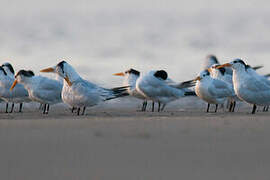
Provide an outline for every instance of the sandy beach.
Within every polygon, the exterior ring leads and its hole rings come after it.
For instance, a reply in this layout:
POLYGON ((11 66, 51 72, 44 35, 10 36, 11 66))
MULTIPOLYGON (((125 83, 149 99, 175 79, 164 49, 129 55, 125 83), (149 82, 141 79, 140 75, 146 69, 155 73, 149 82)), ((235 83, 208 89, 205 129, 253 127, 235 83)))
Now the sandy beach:
POLYGON ((268 138, 270 134, 270 128, 269 113, 258 112, 255 116, 248 113, 251 109, 244 106, 235 113, 222 112, 206 114, 202 106, 181 108, 176 104, 169 105, 165 112, 160 113, 154 112, 137 112, 139 104, 121 107, 119 103, 101 107, 97 106, 87 110, 87 115, 78 117, 70 113, 68 108, 59 106, 52 107, 49 115, 43 115, 34 108, 26 107, 24 113, 0 114, 0 141, 1 145, 0 152, 0 179, 11 180, 20 180, 24 179, 31 180, 85 180, 143 180, 196 179, 240 180, 269 179, 270 160, 269 156, 270 144, 268 138))

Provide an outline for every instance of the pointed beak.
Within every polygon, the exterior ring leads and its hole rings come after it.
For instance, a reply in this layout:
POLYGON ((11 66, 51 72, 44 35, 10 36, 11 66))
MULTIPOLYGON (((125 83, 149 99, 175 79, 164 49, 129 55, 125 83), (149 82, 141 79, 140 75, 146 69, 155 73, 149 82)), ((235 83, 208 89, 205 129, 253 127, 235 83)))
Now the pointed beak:
POLYGON ((119 76, 124 76, 125 75, 122 71, 121 73, 116 73, 112 75, 119 76))
POLYGON ((18 82, 19 81, 15 80, 10 88, 10 91, 12 91, 18 82))
POLYGON ((51 72, 55 72, 55 69, 51 67, 49 68, 48 68, 40 70, 40 72, 47 72, 45 73, 51 72))
POLYGON ((199 76, 195 78, 194 81, 200 81, 201 80, 201 76, 200 78, 199 76))
POLYGON ((68 77, 67 75, 64 79, 65 79, 69 86, 72 86, 72 83, 68 77))
POLYGON ((207 69, 210 74, 212 72, 212 68, 209 68, 207 69))
POLYGON ((229 63, 228 63, 221 65, 214 68, 219 69, 225 67, 229 67, 233 66, 229 63))

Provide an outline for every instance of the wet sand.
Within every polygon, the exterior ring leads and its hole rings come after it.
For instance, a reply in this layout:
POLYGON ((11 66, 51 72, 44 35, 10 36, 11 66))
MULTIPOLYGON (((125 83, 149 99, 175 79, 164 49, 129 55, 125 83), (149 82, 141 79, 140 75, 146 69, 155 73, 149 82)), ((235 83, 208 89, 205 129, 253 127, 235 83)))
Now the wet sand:
POLYGON ((116 106, 95 107, 87 110, 87 115, 78 117, 70 113, 68 109, 58 106, 52 107, 49 115, 43 115, 34 108, 25 108, 24 113, 0 114, 0 179, 11 180, 19 180, 23 179, 32 180, 104 180, 151 180, 188 179, 240 180, 269 179, 270 175, 270 145, 269 141, 270 133, 270 126, 269 113, 259 112, 255 115, 249 114, 250 108, 244 107, 234 113, 223 112, 206 114, 201 106, 194 109, 190 107, 182 108, 173 105, 169 106, 165 112, 160 113, 154 112, 136 112, 137 107, 128 106, 122 107, 116 106))

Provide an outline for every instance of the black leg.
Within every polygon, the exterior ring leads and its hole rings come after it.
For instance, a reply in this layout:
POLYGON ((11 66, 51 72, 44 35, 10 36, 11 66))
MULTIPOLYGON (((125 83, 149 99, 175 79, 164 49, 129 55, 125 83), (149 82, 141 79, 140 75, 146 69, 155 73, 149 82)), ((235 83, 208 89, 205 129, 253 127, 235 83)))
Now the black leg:
POLYGON ((234 101, 233 104, 232 112, 235 112, 236 101, 234 101))
POLYGON ((232 112, 233 104, 233 102, 230 102, 229 111, 230 112, 232 112))
POLYGON ((75 107, 72 107, 72 108, 71 112, 74 113, 75 107))
POLYGON ((12 105, 11 109, 9 113, 12 113, 14 109, 14 103, 12 103, 12 105))
POLYGON ((49 110, 50 106, 51 105, 47 104, 46 113, 47 115, 49 112, 49 110))
POLYGON ((269 108, 269 106, 264 106, 263 111, 264 112, 268 112, 269 108))
POLYGON ((78 107, 77 110, 77 114, 79 117, 80 113, 80 107, 78 107))
POLYGON ((141 112, 142 110, 142 112, 145 111, 145 105, 146 101, 143 101, 141 112))
POLYGON ((22 111, 23 103, 20 103, 19 113, 20 112, 21 114, 22 111))
POLYGON ((257 107, 255 104, 253 105, 252 114, 255 114, 257 107))
POLYGON ((47 104, 44 104, 43 109, 43 114, 46 114, 46 110, 47 104))
POLYGON ((6 109, 5 113, 8 113, 8 103, 6 103, 6 109))
POLYGON ((145 102, 144 111, 146 111, 147 105, 148 104, 146 100, 145 102))
POLYGON ((218 108, 218 104, 216 104, 215 113, 216 113, 218 108))
POLYGON ((84 105, 82 115, 84 115, 86 108, 84 105))
POLYGON ((163 104, 162 109, 161 107, 161 111, 163 111, 166 105, 167 104, 163 104))
POLYGON ((146 102, 144 99, 142 107, 142 111, 144 111, 145 102, 146 102))
POLYGON ((154 106, 155 102, 153 100, 152 102, 152 112, 154 112, 154 106))
POLYGON ((158 112, 160 112, 161 103, 159 101, 158 104, 158 112))
POLYGON ((207 112, 206 110, 207 114, 209 112, 210 104, 208 102, 207 108, 207 112))

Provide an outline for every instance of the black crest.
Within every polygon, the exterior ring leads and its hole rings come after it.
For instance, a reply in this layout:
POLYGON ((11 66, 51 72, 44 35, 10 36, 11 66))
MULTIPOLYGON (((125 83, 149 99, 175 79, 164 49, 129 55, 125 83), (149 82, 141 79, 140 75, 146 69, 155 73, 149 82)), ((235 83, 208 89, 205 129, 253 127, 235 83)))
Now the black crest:
POLYGON ((249 67, 243 60, 239 59, 236 59, 232 62, 235 63, 240 63, 245 66, 246 71, 249 67))
POLYGON ((33 76, 35 76, 34 72, 31 70, 30 70, 27 72, 33 76))
POLYGON ((62 61, 56 65, 61 68, 63 73, 64 73, 64 64, 67 62, 65 61, 62 61))
POLYGON ((13 75, 15 72, 11 64, 9 63, 5 63, 1 66, 4 67, 5 66, 6 67, 10 70, 13 75))
POLYGON ((20 70, 16 75, 15 77, 19 76, 20 75, 27 76, 25 77, 30 77, 34 76, 34 75, 33 71, 29 70, 29 71, 24 70, 20 70))
POLYGON ((168 77, 168 75, 166 71, 162 70, 159 70, 155 72, 154 75, 155 77, 160 78, 164 80, 166 80, 168 77))
POLYGON ((243 60, 239 59, 236 59, 232 62, 235 63, 240 63, 244 65, 246 68, 247 66, 243 60))
POLYGON ((124 73, 133 74, 139 76, 140 76, 140 72, 136 70, 131 68, 131 69, 128 70, 124 73))
POLYGON ((3 71, 4 75, 7 75, 6 71, 3 69, 4 68, 0 66, 0 71, 3 71))

